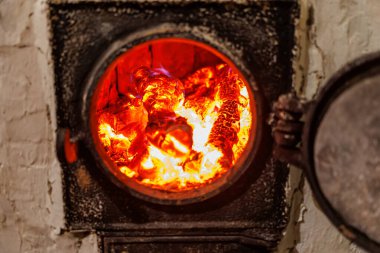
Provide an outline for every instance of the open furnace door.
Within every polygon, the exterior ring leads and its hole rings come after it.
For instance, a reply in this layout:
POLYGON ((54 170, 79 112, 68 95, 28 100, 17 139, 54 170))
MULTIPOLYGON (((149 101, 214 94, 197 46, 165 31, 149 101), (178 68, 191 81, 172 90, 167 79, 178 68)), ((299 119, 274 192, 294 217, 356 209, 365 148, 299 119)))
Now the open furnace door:
POLYGON ((380 252, 380 53, 360 58, 344 67, 330 79, 315 101, 305 103, 292 94, 282 95, 274 105, 273 122, 273 135, 277 144, 276 155, 283 160, 303 168, 315 197, 323 211, 340 231, 344 235, 355 243, 371 252, 380 252))

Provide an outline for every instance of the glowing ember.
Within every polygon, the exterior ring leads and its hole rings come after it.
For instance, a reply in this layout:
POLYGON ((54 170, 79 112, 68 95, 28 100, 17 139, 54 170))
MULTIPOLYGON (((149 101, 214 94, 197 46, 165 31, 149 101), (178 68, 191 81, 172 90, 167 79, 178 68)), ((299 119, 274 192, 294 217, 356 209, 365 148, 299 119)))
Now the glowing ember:
POLYGON ((180 79, 173 77, 164 69, 152 69, 144 67, 137 68, 131 75, 129 87, 123 96, 114 97, 108 104, 97 111, 98 121, 98 132, 99 138, 110 158, 122 173, 142 184, 155 188, 171 191, 182 191, 197 188, 218 178, 232 167, 240 156, 247 144, 252 123, 252 114, 250 108, 248 92, 246 86, 239 76, 226 64, 219 64, 215 66, 201 68, 193 73, 180 79))

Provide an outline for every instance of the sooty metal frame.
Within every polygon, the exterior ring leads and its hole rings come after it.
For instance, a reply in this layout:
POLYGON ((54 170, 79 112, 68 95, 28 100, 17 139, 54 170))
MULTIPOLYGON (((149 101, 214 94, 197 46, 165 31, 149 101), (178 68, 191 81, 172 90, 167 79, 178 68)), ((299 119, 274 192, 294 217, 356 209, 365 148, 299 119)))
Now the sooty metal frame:
POLYGON ((50 3, 50 9, 57 109, 57 150, 63 173, 65 211, 67 227, 71 232, 96 230, 99 235, 100 249, 105 252, 120 252, 124 250, 131 252, 169 252, 267 252, 276 246, 287 223, 285 196, 285 186, 288 174, 287 165, 272 157, 272 140, 270 127, 265 123, 272 103, 279 95, 291 91, 293 73, 292 64, 295 45, 295 26, 299 13, 299 7, 296 1, 250 1, 246 2, 220 1, 146 1, 81 2, 69 3, 57 0, 50 3), (85 85, 91 71, 98 62, 100 57, 112 43, 125 36, 145 33, 149 30, 157 35, 140 36, 145 39, 157 36, 168 36, 192 38, 211 45, 232 60, 250 83, 257 103, 257 134, 248 169, 234 183, 208 199, 183 205, 167 205, 138 198, 129 192, 121 190, 104 174, 91 149, 84 123, 88 115, 82 112, 85 85), (68 159, 67 149, 74 145, 72 159, 68 159), (170 32, 167 27, 178 29, 170 32))

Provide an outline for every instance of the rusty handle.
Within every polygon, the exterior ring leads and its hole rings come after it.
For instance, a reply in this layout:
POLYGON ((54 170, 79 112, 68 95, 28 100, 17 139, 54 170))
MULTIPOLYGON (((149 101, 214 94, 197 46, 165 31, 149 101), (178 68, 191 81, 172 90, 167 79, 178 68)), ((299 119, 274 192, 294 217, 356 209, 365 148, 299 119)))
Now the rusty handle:
POLYGON ((281 95, 273 105, 272 112, 268 123, 272 126, 272 134, 275 143, 274 150, 274 156, 281 161, 295 165, 302 168, 305 167, 304 161, 301 150, 302 145, 301 140, 304 126, 303 117, 306 107, 306 103, 301 99, 296 96, 295 91, 287 94, 281 95))

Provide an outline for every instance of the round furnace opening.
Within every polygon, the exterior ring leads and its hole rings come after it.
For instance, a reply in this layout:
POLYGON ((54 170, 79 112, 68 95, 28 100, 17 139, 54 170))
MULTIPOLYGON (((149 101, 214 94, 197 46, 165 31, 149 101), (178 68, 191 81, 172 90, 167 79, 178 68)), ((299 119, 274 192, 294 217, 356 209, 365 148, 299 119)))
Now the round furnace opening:
POLYGON ((247 157, 247 146, 252 147, 253 137, 252 133, 255 125, 255 103, 251 89, 243 76, 230 60, 211 47, 199 42, 187 39, 166 38, 153 40, 134 46, 117 57, 108 66, 98 82, 91 100, 91 129, 97 151, 102 159, 109 161, 107 169, 121 181, 127 184, 132 181, 135 185, 166 192, 182 192, 198 190, 217 181, 227 174, 233 174, 240 168, 234 168, 247 157))

